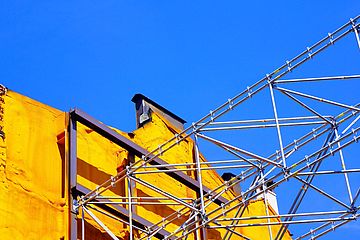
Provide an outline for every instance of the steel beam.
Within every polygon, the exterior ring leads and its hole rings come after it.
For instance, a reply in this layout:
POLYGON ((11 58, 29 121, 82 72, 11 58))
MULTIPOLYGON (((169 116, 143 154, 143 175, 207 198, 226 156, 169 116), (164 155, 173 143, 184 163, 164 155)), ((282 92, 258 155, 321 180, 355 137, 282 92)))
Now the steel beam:
MULTIPOLYGON (((141 147, 130 140, 121 135, 104 124, 100 122, 84 112, 78 109, 75 109, 70 112, 70 118, 90 128, 102 136, 106 138, 120 146, 140 158, 144 156, 149 156, 149 152, 141 147)), ((171 177, 180 182, 191 189, 196 192, 200 191, 200 186, 199 182, 191 178, 184 173, 180 172, 166 172, 167 175, 171 177)), ((157 157, 155 157, 148 163, 156 167, 158 165, 165 165, 168 163, 163 160, 157 157)), ((220 197, 213 201, 218 205, 224 204, 227 201, 224 197, 220 197)), ((204 185, 203 190, 204 195, 208 194, 212 191, 204 185)), ((176 168, 170 167, 166 167, 162 166, 157 169, 162 170, 170 170, 176 168)))
POLYGON ((75 120, 70 116, 68 119, 68 137, 69 135, 68 144, 68 171, 69 175, 68 179, 69 183, 68 190, 69 188, 69 209, 70 207, 69 216, 69 232, 70 230, 69 236, 70 240, 77 240, 77 209, 75 209, 76 205, 77 197, 76 189, 77 183, 77 124, 75 120))

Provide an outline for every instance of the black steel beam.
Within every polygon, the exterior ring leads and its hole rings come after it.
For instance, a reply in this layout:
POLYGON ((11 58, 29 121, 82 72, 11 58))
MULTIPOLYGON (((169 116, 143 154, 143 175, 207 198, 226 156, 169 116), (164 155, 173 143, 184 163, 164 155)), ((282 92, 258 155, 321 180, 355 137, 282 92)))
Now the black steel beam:
MULTIPOLYGON (((138 145, 110 128, 106 125, 97 120, 86 113, 78 109, 74 109, 69 113, 71 118, 90 128, 102 136, 106 138, 120 146, 140 158, 144 156, 148 156, 149 152, 138 145)), ((196 192, 200 192, 199 182, 191 178, 187 175, 182 172, 164 172, 168 175, 196 192)), ((157 165, 166 165, 167 163, 163 160, 157 157, 155 157, 149 164, 156 166, 157 165)), ((220 206, 228 201, 225 198, 221 196, 213 201, 220 206)), ((203 190, 204 194, 207 194, 212 191, 204 185, 203 190)), ((159 170, 170 170, 176 168, 170 167, 158 167, 159 170)))
POLYGON ((71 116, 68 119, 68 137, 69 135, 68 142, 68 168, 67 170, 69 175, 68 175, 69 203, 70 210, 69 215, 69 220, 70 224, 69 229, 70 231, 69 236, 70 240, 77 240, 77 213, 74 209, 74 203, 77 199, 76 198, 76 194, 74 190, 77 184, 77 125, 76 120, 72 119, 71 116))

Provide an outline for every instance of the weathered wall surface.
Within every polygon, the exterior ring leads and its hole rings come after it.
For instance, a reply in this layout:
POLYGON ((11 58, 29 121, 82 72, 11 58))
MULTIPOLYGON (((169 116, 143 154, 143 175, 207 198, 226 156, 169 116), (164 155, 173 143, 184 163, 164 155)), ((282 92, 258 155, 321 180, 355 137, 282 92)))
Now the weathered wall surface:
POLYGON ((66 201, 63 195, 62 166, 62 160, 56 140, 57 133, 63 130, 65 121, 63 112, 42 104, 16 93, 9 91, 6 96, 2 97, 4 101, 1 105, 4 110, 2 124, 5 137, 0 140, 1 147, 0 160, 0 233, 1 239, 59 239, 65 235, 67 225, 64 216, 66 209, 66 201))

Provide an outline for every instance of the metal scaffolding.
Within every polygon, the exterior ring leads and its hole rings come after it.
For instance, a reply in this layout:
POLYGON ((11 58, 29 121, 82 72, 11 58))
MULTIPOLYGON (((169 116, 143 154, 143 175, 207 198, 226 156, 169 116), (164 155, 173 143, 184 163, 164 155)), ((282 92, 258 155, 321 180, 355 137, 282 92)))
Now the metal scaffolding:
MULTIPOLYGON (((248 227, 268 226, 270 239, 282 239, 288 229, 301 224, 303 231, 307 225, 312 229, 292 237, 296 239, 316 239, 348 223, 358 219, 360 206, 358 199, 360 194, 360 186, 351 181, 351 176, 360 173, 360 166, 356 166, 355 159, 348 159, 347 151, 359 150, 355 143, 359 141, 360 121, 360 103, 355 102, 345 103, 306 93, 306 89, 294 90, 298 85, 324 82, 359 81, 360 75, 354 75, 285 79, 286 75, 312 59, 347 36, 355 35, 355 40, 360 48, 359 32, 360 25, 358 16, 325 37, 263 78, 186 128, 155 149, 149 152, 78 109, 72 110, 69 114, 69 158, 71 201, 72 205, 71 218, 71 240, 77 239, 78 233, 77 219, 80 212, 82 220, 82 239, 86 239, 84 228, 84 215, 88 215, 113 239, 119 239, 93 212, 100 212, 129 226, 130 239, 150 239, 154 237, 162 239, 186 239, 190 234, 195 235, 197 239, 207 239, 207 229, 226 229, 225 239, 231 239, 233 235, 246 239, 251 239, 237 230, 248 227), (87 189, 77 183, 76 176, 76 142, 77 122, 85 125, 128 151, 139 159, 95 189, 87 189), (144 186, 162 196, 142 198, 141 204, 176 205, 180 209, 157 223, 152 223, 134 213, 133 207, 139 204, 137 197, 133 195, 133 183, 144 186), (287 207, 286 213, 271 216, 267 210, 265 216, 247 217, 243 216, 244 209, 253 200, 261 198, 268 204, 268 193, 276 187, 285 189, 291 185, 291 195, 284 199, 278 193, 282 208, 287 207), (241 133, 260 130, 273 129, 275 143, 267 143, 274 150, 266 157, 263 152, 251 151, 242 146, 242 142, 225 137, 230 132, 241 133), (180 198, 140 178, 141 174, 166 174, 197 193, 198 199, 180 198), (231 117, 242 105, 261 94, 268 94, 270 101, 262 103, 261 109, 269 106, 273 116, 245 120, 241 118, 234 120, 231 117), (194 163, 170 164, 162 160, 161 156, 187 138, 192 138, 195 144, 195 159, 194 163), (237 175, 214 189, 209 189, 203 184, 202 173, 207 170, 223 170, 232 169, 237 175), (310 193, 314 196, 320 196, 333 206, 320 211, 304 211, 303 204, 310 193), (200 148, 204 144, 215 146, 221 159, 205 162, 200 161, 200 148), (121 181, 125 181, 127 188, 126 196, 111 197, 103 195, 105 191, 121 181), (325 179, 333 176, 344 182, 339 189, 327 188, 315 180, 321 177, 325 179), (282 117, 279 111, 283 98, 299 107, 300 111, 287 109, 288 116, 282 117), (236 198, 229 200, 224 197, 225 193, 232 190, 235 185, 241 185, 241 192, 236 198), (176 231, 168 231, 168 225, 180 218, 187 218, 176 231), (274 235, 270 229, 275 225, 280 225, 280 230, 274 235), (187 175, 187 171, 193 171, 198 178, 192 178, 187 175), (247 220, 267 220, 257 223, 247 223, 247 220), (228 218, 227 213, 235 210, 237 214, 228 218), (210 209, 209 205, 216 206, 210 209), (138 233, 135 238, 134 231, 138 233)), ((264 144, 268 139, 258 139, 259 144, 264 144)))

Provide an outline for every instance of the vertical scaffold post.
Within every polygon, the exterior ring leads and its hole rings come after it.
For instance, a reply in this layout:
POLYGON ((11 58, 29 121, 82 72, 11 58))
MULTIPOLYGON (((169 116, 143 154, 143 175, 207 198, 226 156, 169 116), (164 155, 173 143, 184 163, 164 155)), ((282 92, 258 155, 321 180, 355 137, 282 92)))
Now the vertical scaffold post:
MULTIPOLYGON (((200 204, 201 220, 202 224, 205 220, 204 217, 206 216, 204 200, 203 187, 202 180, 201 167, 200 160, 200 156, 198 142, 198 138, 196 134, 194 136, 195 140, 194 149, 195 153, 195 157, 197 173, 197 179, 199 183, 199 190, 200 204)), ((207 230, 205 225, 204 227, 200 228, 201 234, 201 238, 202 240, 206 240, 207 238, 207 230)))
POLYGON ((69 214, 70 222, 69 226, 70 236, 70 240, 77 240, 77 209, 75 209, 77 199, 76 198, 77 175, 77 123, 70 111, 69 116, 69 123, 68 127, 69 137, 68 147, 69 151, 69 170, 68 168, 69 174, 69 205, 70 209, 69 214))
MULTIPOLYGON (((129 234, 130 240, 133 240, 133 217, 132 212, 133 214, 132 196, 132 183, 130 178, 128 176, 127 179, 127 189, 128 201, 128 205, 129 223, 129 234)), ((127 173, 126 171, 127 176, 129 173, 129 168, 127 165, 126 169, 127 173)))

